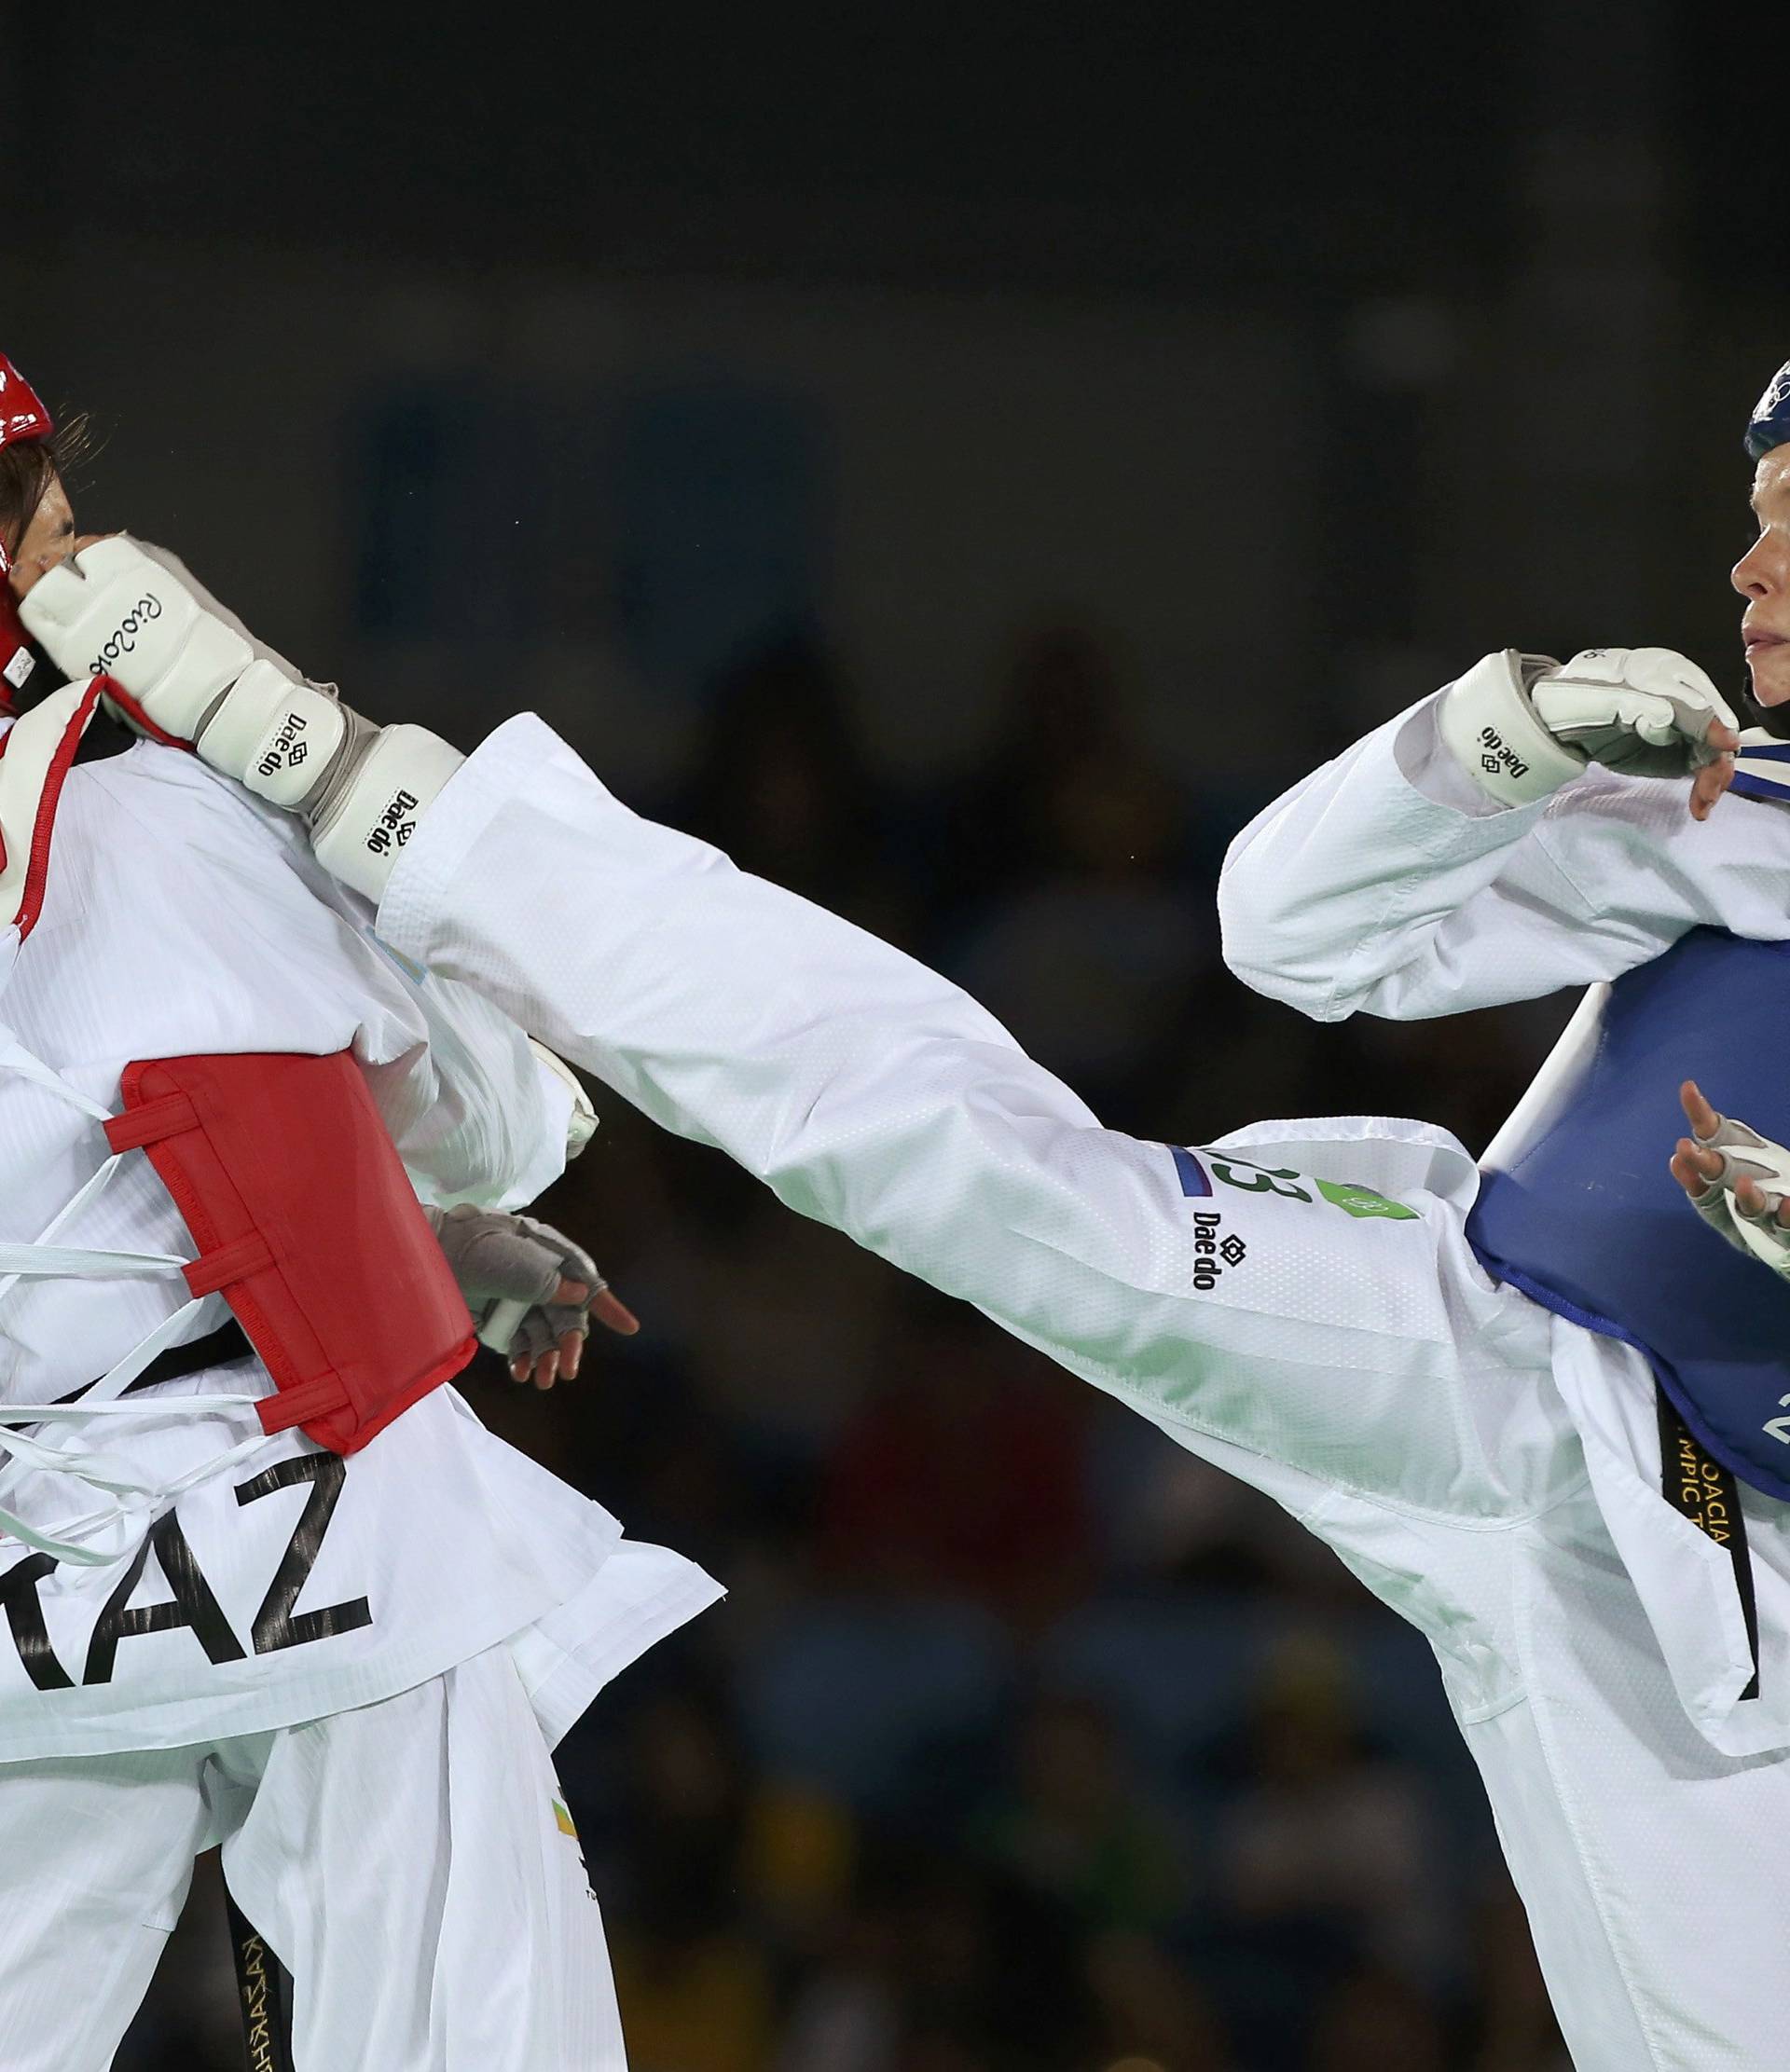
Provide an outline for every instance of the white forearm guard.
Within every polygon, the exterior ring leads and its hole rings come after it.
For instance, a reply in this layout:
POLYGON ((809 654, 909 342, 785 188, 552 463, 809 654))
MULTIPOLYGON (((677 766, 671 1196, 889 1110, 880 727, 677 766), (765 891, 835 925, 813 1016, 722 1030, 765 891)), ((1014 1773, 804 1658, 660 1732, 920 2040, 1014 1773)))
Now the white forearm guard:
POLYGON ((461 753, 430 730, 408 723, 375 728, 357 715, 350 715, 356 727, 369 730, 352 739, 321 791, 304 808, 315 854, 330 873, 377 904, 397 859, 420 817, 464 760, 461 753))
POLYGON ((190 744, 206 762, 267 801, 304 817, 319 858, 337 878, 377 902, 392 866, 422 813, 463 759, 431 731, 409 724, 379 728, 341 704, 333 692, 297 679, 264 652, 211 599, 133 541, 121 536, 96 542, 75 560, 41 577, 21 608, 26 626, 71 678, 105 673, 119 686, 128 715, 158 733, 190 744))
POLYGON ((1442 694, 1438 718, 1441 739, 1461 767, 1500 805, 1518 806, 1538 801, 1584 772, 1587 759, 1557 741, 1535 712, 1528 694, 1528 685, 1559 665, 1550 658, 1508 650, 1485 655, 1442 694))

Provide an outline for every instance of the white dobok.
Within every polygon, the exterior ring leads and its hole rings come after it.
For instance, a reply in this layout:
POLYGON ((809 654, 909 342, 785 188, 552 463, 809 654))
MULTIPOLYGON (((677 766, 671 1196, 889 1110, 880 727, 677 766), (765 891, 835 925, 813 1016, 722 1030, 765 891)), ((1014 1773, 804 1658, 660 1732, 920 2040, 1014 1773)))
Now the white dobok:
MULTIPOLYGON (((448 780, 394 867, 378 907, 379 935, 436 974, 467 982, 664 1124, 730 1153, 785 1200, 984 1312, 1284 1505, 1431 1640, 1455 1716, 1481 1771, 1566 2036, 1581 2072, 1779 2072, 1790 2044, 1779 1982, 1790 1907, 1790 1544, 1782 1506, 1746 1495, 1759 1600, 1761 1696, 1741 1700, 1753 1667, 1728 1557, 1660 1499, 1653 1385, 1639 1357, 1489 1282, 1462 1236, 1478 1169, 1453 1138, 1414 1122, 1370 1117, 1267 1123, 1191 1152, 1111 1132, 965 994, 866 934, 622 807, 546 725, 526 714, 501 726, 448 780)), ((1440 767, 1428 707, 1382 729, 1261 816, 1234 845, 1222 895, 1229 953, 1246 978, 1321 1015, 1434 1012, 1541 993, 1621 971, 1703 920, 1752 934, 1782 933, 1790 821, 1774 807, 1727 801, 1706 827, 1687 820, 1685 786, 1589 773, 1543 806, 1496 812, 1440 767)))
MULTIPOLYGON (((264 1732, 385 1699, 507 1641, 551 1743, 610 1676, 719 1593, 682 1557, 624 1542, 614 1518, 485 1430, 456 1390, 439 1388, 348 1461, 319 1540, 312 1507, 304 1582, 275 1647, 255 1642, 255 1623, 314 1492, 304 1475, 256 1482, 277 1464, 323 1452, 298 1431, 266 1436, 252 1406, 273 1384, 254 1357, 131 1394, 119 1409, 1 1434, 0 1511, 90 1557, 50 1559, 0 1531, 0 1761, 158 1749, 264 1732), (203 1601, 221 1626, 159 1623, 145 1613, 172 1600, 159 1548, 150 1552, 128 1597, 111 1603, 156 1517, 176 1498, 186 1606, 203 1601), (303 1622, 306 1612, 364 1601, 354 1620, 303 1622), (93 1474, 89 1483, 53 1464, 59 1450, 93 1474)), ((145 743, 70 770, 55 812, 41 917, 28 935, 0 930, 0 1405, 47 1405, 168 1340, 185 1344, 229 1319, 221 1295, 192 1301, 178 1269, 198 1250, 144 1152, 110 1157, 100 1125, 120 1106, 120 1071, 130 1060, 225 1051, 353 1052, 422 1201, 512 1208, 528 1202, 562 1170, 571 1094, 509 1018, 461 984, 421 969, 378 940, 365 904, 322 871, 291 819, 225 785, 188 755, 145 743)))

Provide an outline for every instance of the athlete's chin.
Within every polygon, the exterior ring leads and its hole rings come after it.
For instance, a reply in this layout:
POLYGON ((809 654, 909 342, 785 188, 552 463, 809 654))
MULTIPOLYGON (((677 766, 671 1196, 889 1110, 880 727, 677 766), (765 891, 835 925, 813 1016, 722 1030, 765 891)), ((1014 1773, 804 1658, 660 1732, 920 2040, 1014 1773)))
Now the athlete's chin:
POLYGON ((1754 694, 1760 706, 1770 707, 1790 704, 1790 643, 1755 650, 1749 660, 1754 694))

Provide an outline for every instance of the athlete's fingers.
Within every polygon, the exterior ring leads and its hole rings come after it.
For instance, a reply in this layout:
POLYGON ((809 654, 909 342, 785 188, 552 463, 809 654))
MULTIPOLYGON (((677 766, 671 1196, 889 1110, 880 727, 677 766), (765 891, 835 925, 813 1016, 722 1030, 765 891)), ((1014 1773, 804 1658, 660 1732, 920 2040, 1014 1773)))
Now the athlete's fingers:
POLYGON ((1715 1175, 1703 1171, 1699 1162, 1700 1159, 1711 1159, 1719 1171, 1719 1159, 1714 1153, 1702 1153, 1687 1139, 1681 1139, 1670 1161, 1670 1169, 1674 1179, 1693 1201, 1700 1200, 1706 1193, 1715 1175))
MULTIPOLYGON (((1755 1178, 1745 1174, 1739 1181, 1734 1190, 1737 1206, 1750 1219, 1756 1221, 1765 1218, 1769 1205, 1769 1198, 1755 1178)), ((1790 1229, 1790 1197, 1780 1201, 1771 1220, 1779 1229, 1790 1229)))
MULTIPOLYGON (((602 1290, 590 1301, 590 1313, 609 1329, 622 1336, 634 1336, 640 1328, 638 1317, 610 1290, 602 1290)), ((589 1292, 585 1283, 562 1279, 551 1299, 554 1305, 573 1306, 585 1302, 589 1292)))
POLYGON ((638 1333, 640 1327, 638 1318, 613 1292, 606 1290, 597 1297, 591 1306, 591 1315, 612 1332, 624 1336, 632 1336, 638 1333))
POLYGON ((1687 1080, 1680 1088, 1681 1103, 1694 1135, 1704 1140, 1713 1136, 1720 1126, 1721 1118, 1707 1101, 1694 1080, 1687 1080))
MULTIPOLYGON (((506 1363, 513 1380, 543 1390, 551 1389, 558 1379, 573 1379, 580 1370, 588 1325, 561 1331, 553 1346, 540 1354, 513 1351, 506 1363)), ((549 1306, 576 1308, 588 1302, 590 1314, 617 1335, 633 1336, 640 1330, 639 1321, 628 1308, 606 1289, 591 1297, 589 1283, 562 1276, 549 1299, 549 1306)))
POLYGON ((1727 753, 1737 751, 1740 746, 1740 734, 1735 728, 1721 720, 1712 720, 1706 735, 1708 745, 1727 753))
MULTIPOLYGON (((1715 761, 1699 769, 1693 780, 1690 802, 1692 818, 1701 821, 1707 818, 1714 806, 1731 783, 1734 772, 1732 753, 1725 753, 1715 761)), ((1712 740, 1715 730, 1712 727, 1712 740)))
POLYGON ((1673 1168, 1675 1172, 1681 1159, 1700 1192, 1720 1180, 1724 1170, 1724 1161, 1721 1154, 1688 1138, 1680 1138, 1674 1152, 1673 1168))
MULTIPOLYGON (((1736 1205, 1751 1221, 1766 1220, 1770 1200, 1755 1179, 1749 1175, 1742 1177, 1735 1189, 1736 1205)), ((1779 1229, 1790 1228, 1790 1199, 1781 1199, 1769 1220, 1779 1229)))

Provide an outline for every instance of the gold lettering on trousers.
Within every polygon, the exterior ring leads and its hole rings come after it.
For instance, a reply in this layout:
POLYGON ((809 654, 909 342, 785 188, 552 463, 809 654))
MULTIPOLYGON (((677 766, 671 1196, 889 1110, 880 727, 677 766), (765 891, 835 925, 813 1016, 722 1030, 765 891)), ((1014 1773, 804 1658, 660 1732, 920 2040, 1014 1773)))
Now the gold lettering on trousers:
POLYGON ((247 2023, 247 2037, 251 2072, 277 2072, 269 2014, 270 1983, 265 1942, 257 1935, 251 1938, 243 1947, 243 1969, 242 1993, 247 2023))

